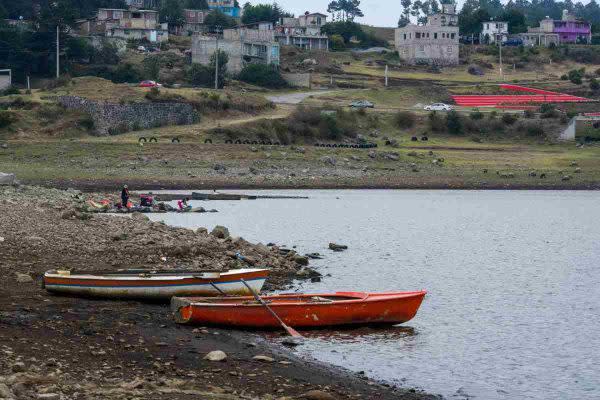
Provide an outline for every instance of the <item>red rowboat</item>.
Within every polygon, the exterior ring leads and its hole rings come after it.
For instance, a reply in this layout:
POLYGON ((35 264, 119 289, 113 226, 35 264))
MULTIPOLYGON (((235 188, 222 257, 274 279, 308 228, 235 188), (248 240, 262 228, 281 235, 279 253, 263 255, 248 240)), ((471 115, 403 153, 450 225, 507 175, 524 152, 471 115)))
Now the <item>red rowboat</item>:
MULTIPOLYGON (((409 321, 415 316, 427 291, 410 292, 367 293, 359 292, 339 292, 331 294, 291 294, 268 296, 261 296, 286 325, 296 328, 309 328, 342 325, 377 324, 397 324, 409 321)), ((216 325, 251 328, 277 328, 281 326, 272 314, 252 297, 189 298, 175 297, 170 301, 176 323, 186 324, 216 325)))
POLYGON ((173 270, 126 270, 95 273, 68 271, 49 271, 44 274, 43 281, 43 287, 48 291, 63 294, 112 298, 162 299, 168 300, 173 296, 195 296, 248 295, 252 292, 243 284, 242 280, 246 281, 256 292, 260 291, 270 271, 263 269, 238 269, 224 272, 173 270))

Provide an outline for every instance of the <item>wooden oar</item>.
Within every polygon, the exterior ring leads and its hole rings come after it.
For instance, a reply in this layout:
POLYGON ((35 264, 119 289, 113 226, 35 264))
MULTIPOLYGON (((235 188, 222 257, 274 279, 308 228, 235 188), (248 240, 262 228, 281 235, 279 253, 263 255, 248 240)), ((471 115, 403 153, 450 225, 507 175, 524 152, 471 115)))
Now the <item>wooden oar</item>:
POLYGON ((290 326, 286 325, 283 321, 271 308, 255 291, 242 277, 241 281, 251 292, 257 301, 267 308, 268 311, 276 318, 283 328, 287 331, 290 336, 297 338, 303 338, 303 336, 290 326))

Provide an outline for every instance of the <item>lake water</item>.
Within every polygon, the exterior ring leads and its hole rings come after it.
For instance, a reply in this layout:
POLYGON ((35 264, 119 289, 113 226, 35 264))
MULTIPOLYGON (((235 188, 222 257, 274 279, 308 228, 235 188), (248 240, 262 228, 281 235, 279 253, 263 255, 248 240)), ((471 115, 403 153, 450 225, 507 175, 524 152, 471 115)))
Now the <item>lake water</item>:
POLYGON ((299 252, 321 252, 326 259, 311 262, 311 266, 327 276, 319 283, 304 283, 298 289, 306 292, 344 290, 384 291, 426 289, 429 293, 415 319, 397 328, 375 330, 366 328, 337 332, 310 332, 308 342, 297 349, 300 353, 406 387, 415 387, 450 398, 509 399, 600 399, 600 193, 568 191, 316 191, 265 191, 261 193, 308 195, 310 200, 269 200, 193 203, 220 210, 218 214, 185 214, 151 215, 153 219, 184 227, 226 225, 234 235, 256 242, 296 245, 299 252), (335 253, 326 249, 330 241, 349 245, 347 252, 335 253))

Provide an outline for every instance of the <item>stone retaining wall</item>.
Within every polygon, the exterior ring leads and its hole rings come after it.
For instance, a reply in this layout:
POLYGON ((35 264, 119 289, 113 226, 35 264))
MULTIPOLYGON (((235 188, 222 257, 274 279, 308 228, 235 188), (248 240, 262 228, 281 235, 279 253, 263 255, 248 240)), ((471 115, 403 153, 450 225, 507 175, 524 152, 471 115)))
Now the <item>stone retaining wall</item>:
POLYGON ((312 88, 311 79, 311 73, 281 73, 283 78, 290 86, 304 88, 312 88))
POLYGON ((191 105, 186 103, 140 103, 116 104, 90 100, 75 96, 59 96, 57 102, 67 109, 81 111, 90 115, 94 123, 95 130, 98 135, 114 135, 136 130, 169 125, 183 125, 192 124, 197 121, 197 115, 191 105))

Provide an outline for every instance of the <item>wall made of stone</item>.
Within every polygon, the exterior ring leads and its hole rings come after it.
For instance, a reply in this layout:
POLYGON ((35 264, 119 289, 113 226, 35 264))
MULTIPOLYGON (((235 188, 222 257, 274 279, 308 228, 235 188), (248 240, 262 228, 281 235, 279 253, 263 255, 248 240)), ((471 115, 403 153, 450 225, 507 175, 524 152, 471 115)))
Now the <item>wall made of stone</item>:
POLYGON ((95 130, 98 135, 113 135, 135 130, 152 128, 169 125, 184 125, 196 123, 197 115, 191 105, 186 103, 140 103, 118 104, 95 101, 73 96, 62 96, 57 98, 57 102, 67 109, 80 111, 89 114, 94 122, 95 130))
POLYGON ((291 86, 295 87, 308 88, 312 88, 311 79, 311 73, 281 73, 283 79, 291 86))
MULTIPOLYGON (((213 37, 209 37, 200 35, 194 35, 192 41, 192 63, 197 63, 207 65, 210 63, 210 59, 216 49, 216 41, 213 37)), ((226 52, 229 56, 229 60, 227 66, 227 71, 232 74, 238 73, 243 69, 242 50, 242 43, 238 41, 219 40, 219 50, 226 52)))

